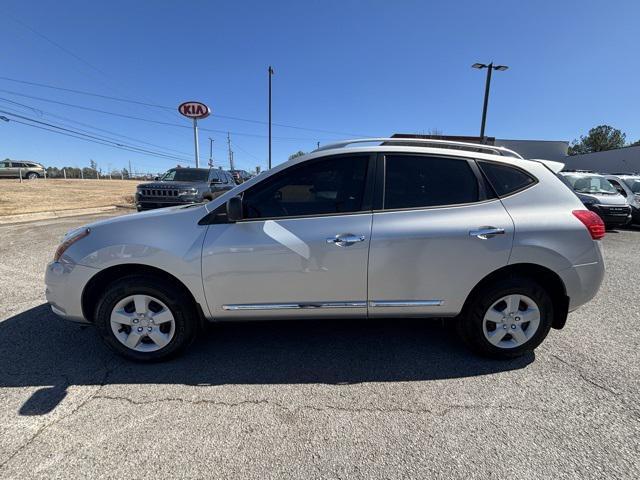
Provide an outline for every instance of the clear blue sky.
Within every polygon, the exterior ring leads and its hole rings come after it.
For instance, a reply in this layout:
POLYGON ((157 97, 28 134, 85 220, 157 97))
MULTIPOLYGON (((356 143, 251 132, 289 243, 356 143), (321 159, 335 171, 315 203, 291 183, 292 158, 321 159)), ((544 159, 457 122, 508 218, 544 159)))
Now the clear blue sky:
MULTIPOLYGON (((0 7, 0 76, 174 107, 184 100, 203 100, 213 108, 214 115, 200 123, 205 128, 231 132, 237 166, 241 168, 265 167, 267 155, 267 125, 216 117, 222 115, 264 122, 267 118, 267 66, 274 65, 273 122, 336 133, 274 127, 273 159, 277 164, 297 150, 312 150, 316 143, 362 135, 387 135, 396 132, 424 132, 435 128, 446 134, 478 135, 485 73, 469 67, 472 63, 493 61, 511 66, 508 71, 494 73, 486 134, 502 138, 572 140, 596 124, 607 123, 625 131, 631 141, 640 139, 640 65, 638 61, 640 1, 473 1, 443 2, 409 1, 156 1, 37 1, 5 0, 0 7)), ((185 157, 184 166, 194 157, 191 129, 147 123, 74 108, 16 95, 7 91, 185 126, 190 122, 169 111, 0 80, 0 108, 36 120, 104 136, 96 127, 134 138, 121 142, 185 157), (8 103, 7 99, 36 109, 8 103), (59 116, 86 124, 74 124, 59 116)), ((32 159, 50 165, 87 165, 91 157, 103 168, 126 166, 130 159, 136 170, 162 171, 179 161, 152 157, 82 141, 11 122, 0 122, 0 158, 32 159)), ((201 131, 201 159, 208 159, 208 136, 215 138, 214 158, 226 161, 226 134, 201 131)))

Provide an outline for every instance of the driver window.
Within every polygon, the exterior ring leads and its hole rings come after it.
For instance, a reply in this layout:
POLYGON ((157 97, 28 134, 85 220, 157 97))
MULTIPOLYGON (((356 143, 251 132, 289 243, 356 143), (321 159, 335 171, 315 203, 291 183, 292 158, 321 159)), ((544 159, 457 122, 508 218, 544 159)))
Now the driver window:
POLYGON ((368 155, 362 156, 343 156, 327 158, 317 161, 313 161, 291 167, 245 192, 243 196, 243 201, 245 218, 272 218, 294 216, 310 216, 328 214, 357 212, 361 210, 365 187, 368 162, 368 155))

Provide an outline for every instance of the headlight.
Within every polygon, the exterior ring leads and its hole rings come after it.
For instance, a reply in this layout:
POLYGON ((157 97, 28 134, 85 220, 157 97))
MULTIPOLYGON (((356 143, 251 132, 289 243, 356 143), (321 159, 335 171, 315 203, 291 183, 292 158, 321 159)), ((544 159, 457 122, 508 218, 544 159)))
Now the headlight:
POLYGON ((65 238, 63 242, 59 245, 55 253, 54 258, 54 262, 59 261, 62 256, 67 249, 72 245, 83 238, 89 235, 91 231, 90 228, 84 228, 72 234, 65 238))
POLYGON ((197 192, 197 189, 195 188, 188 188, 190 189, 181 190, 178 192, 178 196, 193 195, 197 192))

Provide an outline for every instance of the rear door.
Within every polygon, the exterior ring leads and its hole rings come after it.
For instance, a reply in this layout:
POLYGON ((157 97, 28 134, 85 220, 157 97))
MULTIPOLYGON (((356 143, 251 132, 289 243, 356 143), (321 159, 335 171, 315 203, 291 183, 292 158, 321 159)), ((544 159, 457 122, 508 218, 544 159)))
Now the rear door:
POLYGON ((369 315, 376 318, 389 315, 416 316, 454 315, 459 312, 469 292, 486 275, 507 264, 513 241, 513 222, 482 176, 474 160, 457 157, 444 157, 416 154, 392 153, 379 157, 377 187, 380 194, 375 198, 368 278, 369 315))

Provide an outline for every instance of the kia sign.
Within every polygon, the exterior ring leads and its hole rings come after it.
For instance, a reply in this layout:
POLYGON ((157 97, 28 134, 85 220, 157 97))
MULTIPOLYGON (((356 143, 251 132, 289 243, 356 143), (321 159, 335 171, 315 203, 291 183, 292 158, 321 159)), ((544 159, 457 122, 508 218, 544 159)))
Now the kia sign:
POLYGON ((178 110, 180 114, 193 120, 194 145, 195 149, 195 164, 197 169, 199 166, 199 153, 198 130, 197 124, 199 119, 203 119, 209 116, 211 112, 208 106, 203 103, 194 101, 188 101, 179 105, 178 110))
POLYGON ((200 102, 192 101, 181 103, 178 108, 179 113, 186 117, 194 119, 201 119, 205 118, 209 116, 211 112, 208 106, 200 102))

